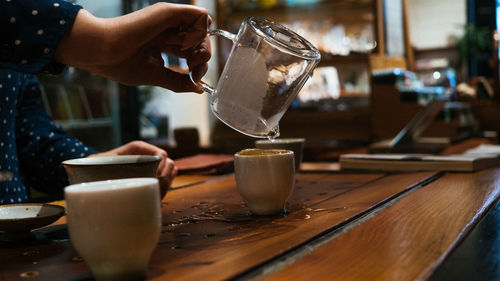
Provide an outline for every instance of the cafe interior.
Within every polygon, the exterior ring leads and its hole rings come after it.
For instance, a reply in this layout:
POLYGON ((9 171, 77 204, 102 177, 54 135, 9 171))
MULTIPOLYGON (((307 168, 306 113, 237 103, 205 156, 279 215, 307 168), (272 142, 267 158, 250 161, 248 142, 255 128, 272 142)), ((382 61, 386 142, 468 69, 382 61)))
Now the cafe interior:
MULTIPOLYGON (((211 27, 236 33, 243 19, 249 16, 258 16, 278 22, 300 34, 318 48, 322 59, 279 122, 280 138, 306 138, 304 159, 311 162, 336 161, 343 151, 358 148, 369 148, 372 144, 393 138, 435 99, 443 99, 447 101, 432 121, 419 126, 418 135, 412 141, 419 153, 439 153, 447 144, 474 137, 485 137, 495 143, 500 124, 496 112, 498 95, 498 47, 496 5, 495 1, 397 1, 353 0, 340 1, 304 0, 229 0, 223 1, 174 1, 172 2, 194 4, 208 9, 213 22, 211 27), (429 143, 418 146, 418 138, 430 138, 429 143)), ((179 94, 162 88, 147 86, 127 87, 75 68, 69 68, 60 76, 41 75, 44 92, 44 107, 58 123, 74 136, 101 151, 107 150, 132 140, 141 139, 165 148, 173 159, 203 153, 222 153, 233 154, 241 149, 253 146, 254 139, 234 130, 216 118, 210 108, 210 95, 190 93, 179 94)), ((101 2, 97 1, 81 1, 83 6, 98 16, 111 17, 137 10, 156 1, 130 1, 101 2)), ((203 79, 211 85, 216 85, 232 47, 231 41, 225 38, 213 36, 211 42, 213 50, 208 72, 203 79)), ((170 69, 187 70, 185 60, 165 54, 165 63, 170 69)))
MULTIPOLYGON (((212 20, 211 30, 218 29, 237 34, 243 21, 249 17, 260 17, 276 22, 303 37, 319 50, 321 58, 303 86, 290 101, 279 122, 279 139, 303 139, 302 158, 295 172, 295 186, 286 204, 286 213, 278 216, 257 216, 235 187, 235 153, 256 146, 256 138, 240 132, 217 118, 211 107, 211 94, 179 93, 153 86, 126 86, 69 66, 59 75, 39 74, 43 90, 43 106, 53 119, 72 135, 102 152, 134 140, 142 140, 165 149, 180 171, 162 200, 162 232, 145 274, 146 280, 500 280, 500 159, 500 99, 500 0, 173 0, 164 2, 196 5, 207 9, 212 20)), ((84 256, 73 248, 66 229, 66 220, 64 215, 47 226, 31 231, 30 241, 0 243, 0 280, 93 280, 84 256)), ((156 0, 76 0, 78 4, 99 17, 115 17, 154 4, 156 0)), ((203 82, 217 86, 233 47, 233 42, 222 36, 211 36, 212 54, 203 82)), ((162 54, 166 68, 187 73, 187 61, 169 54, 162 54)), ((32 190, 35 201, 65 206, 65 200, 58 201, 32 190)))

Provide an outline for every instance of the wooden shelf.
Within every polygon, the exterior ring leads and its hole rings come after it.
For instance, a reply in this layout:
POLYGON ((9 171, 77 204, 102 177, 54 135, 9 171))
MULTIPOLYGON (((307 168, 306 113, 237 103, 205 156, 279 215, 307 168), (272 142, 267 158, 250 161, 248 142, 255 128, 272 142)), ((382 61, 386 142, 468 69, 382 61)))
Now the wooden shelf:
POLYGON ((338 55, 334 55, 322 52, 321 53, 321 60, 318 67, 333 66, 340 64, 361 63, 368 63, 369 61, 369 54, 351 54, 346 56, 338 55))
POLYGON ((404 58, 400 57, 393 57, 374 54, 353 54, 346 56, 335 55, 323 53, 318 67, 322 67, 335 66, 345 64, 365 64, 369 67, 370 71, 386 69, 393 68, 400 68, 404 69, 407 68, 406 62, 404 58))
POLYGON ((419 53, 438 52, 442 52, 457 51, 458 47, 459 46, 453 45, 445 45, 447 46, 442 46, 429 48, 425 48, 413 47, 412 48, 415 53, 419 53))
POLYGON ((279 0, 277 4, 273 7, 265 8, 267 7, 247 7, 235 5, 232 5, 224 1, 226 6, 226 12, 232 12, 232 13, 244 11, 273 10, 277 10, 287 8, 305 8, 313 6, 314 7, 320 6, 323 7, 327 5, 331 7, 335 7, 338 9, 352 9, 353 7, 364 6, 369 4, 373 4, 374 0, 338 0, 334 1, 330 0, 318 0, 313 3, 307 4, 287 4, 286 1, 279 0))
MULTIPOLYGON (((263 17, 281 23, 306 22, 309 29, 316 29, 316 23, 322 27, 324 22, 325 29, 336 24, 343 24, 347 35, 354 34, 353 30, 359 30, 361 26, 370 25, 373 29, 373 38, 377 43, 377 47, 369 53, 354 53, 344 56, 321 52, 322 57, 318 67, 347 66, 354 66, 370 73, 377 70, 396 68, 407 69, 407 57, 401 57, 387 56, 386 38, 393 38, 386 34, 384 17, 385 9, 391 9, 384 0, 321 0, 309 5, 298 5, 288 6, 283 4, 285 1, 277 1, 282 4, 266 9, 262 8, 244 8, 230 3, 236 3, 230 0, 217 0, 217 22, 219 28, 231 31, 237 30, 244 19, 249 16, 263 17)), ((311 111, 291 111, 284 115, 280 123, 281 137, 304 137, 310 140, 331 140, 368 141, 372 139, 371 118, 370 106, 358 107, 343 111, 319 111, 311 107, 311 111)), ((252 146, 254 140, 243 136, 222 124, 216 124, 213 131, 214 141, 232 147, 245 147, 252 146)), ((222 66, 231 46, 220 39, 219 52, 219 65, 222 66)), ((371 93, 361 94, 343 92, 341 99, 346 100, 368 100, 371 93)), ((406 0, 397 0, 402 2, 402 23, 406 25, 403 33, 407 34, 406 15, 406 0)), ((408 46, 409 38, 401 38, 408 46)), ((340 83, 344 83, 345 77, 340 77, 340 83)), ((348 68, 344 75, 352 70, 348 68)))
POLYGON ((309 20, 328 19, 334 22, 372 22, 376 19, 373 13, 373 0, 353 0, 331 1, 325 0, 317 3, 306 5, 294 5, 292 6, 283 4, 270 8, 240 8, 226 4, 226 8, 221 11, 225 13, 228 19, 239 24, 245 18, 251 16, 259 16, 279 22, 288 22, 296 20, 309 20))

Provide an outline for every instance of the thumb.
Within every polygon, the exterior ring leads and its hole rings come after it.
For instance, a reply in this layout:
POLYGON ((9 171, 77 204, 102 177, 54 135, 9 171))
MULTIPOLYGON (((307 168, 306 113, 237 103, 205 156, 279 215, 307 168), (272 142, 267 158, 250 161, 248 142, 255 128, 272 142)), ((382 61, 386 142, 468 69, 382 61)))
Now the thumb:
POLYGON ((188 74, 184 73, 180 73, 167 68, 163 67, 154 66, 154 72, 158 75, 156 79, 153 83, 164 88, 169 89, 175 92, 190 92, 203 93, 201 86, 193 83, 190 78, 188 74))

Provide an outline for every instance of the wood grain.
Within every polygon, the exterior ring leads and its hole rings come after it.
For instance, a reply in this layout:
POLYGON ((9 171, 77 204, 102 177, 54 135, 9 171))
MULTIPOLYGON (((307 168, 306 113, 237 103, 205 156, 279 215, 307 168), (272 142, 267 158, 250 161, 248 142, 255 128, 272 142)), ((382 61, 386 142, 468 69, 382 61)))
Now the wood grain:
POLYGON ((432 275, 427 281, 448 281, 493 280, 500 280, 499 260, 500 256, 500 201, 497 200, 495 204, 491 207, 486 216, 482 218, 467 237, 457 247, 432 275))
POLYGON ((478 220, 499 196, 500 190, 500 169, 490 169, 476 173, 450 173, 430 184, 413 192, 379 214, 350 231, 338 237, 327 244, 282 270, 270 276, 265 280, 420 280, 428 278, 458 243, 463 239, 478 220))
POLYGON ((403 30, 404 42, 405 54, 407 70, 414 71, 415 67, 415 63, 414 54, 411 44, 410 34, 409 19, 409 14, 407 0, 402 0, 402 10, 403 13, 402 17, 403 25, 404 32, 403 30))
POLYGON ((215 179, 224 176, 218 175, 180 175, 176 177, 175 177, 171 185, 171 189, 180 188, 189 186, 201 183, 207 181, 215 179))
POLYGON ((300 168, 301 172, 339 172, 340 170, 340 166, 338 162, 302 162, 300 168))
MULTIPOLYGON (((356 174, 298 173, 296 186, 287 206, 289 212, 286 216, 262 217, 251 216, 246 206, 236 190, 234 177, 227 177, 169 191, 163 202, 163 227, 159 244, 152 257, 148 271, 147 280, 222 280, 239 276, 307 242, 315 239, 319 234, 348 223, 361 214, 396 196, 406 189, 434 175, 433 173, 418 173, 393 175, 375 174, 356 174)), ((44 232, 48 239, 17 245, 10 245, 0 251, 0 280, 24 280, 22 273, 36 272, 29 280, 87 280, 91 275, 87 264, 77 255, 65 233, 64 225, 56 225, 44 232)))
MULTIPOLYGON (((207 181, 213 180, 224 176, 218 175, 182 175, 175 177, 171 185, 171 189, 183 188, 187 187, 207 181)), ((62 216, 62 217, 51 225, 57 225, 66 224, 66 216, 62 216)), ((49 203, 60 206, 65 207, 65 201, 62 200, 49 203)), ((163 200, 165 200, 166 196, 163 200)))
POLYGON ((385 41, 386 34, 385 36, 384 19, 384 5, 383 0, 375 0, 374 5, 374 10, 376 11, 375 18, 376 16, 375 25, 375 32, 377 40, 376 54, 380 55, 384 55, 386 54, 385 41))
POLYGON ((166 273, 154 277, 153 280, 166 280, 174 276, 176 280, 221 280, 234 277, 287 251, 313 238, 323 232, 348 222, 361 213, 415 184, 432 176, 432 172, 384 176, 380 174, 298 174, 295 190, 287 206, 289 214, 283 217, 259 217, 251 216, 246 206, 236 190, 233 176, 184 189, 171 191, 167 196, 167 201, 164 206, 164 226, 159 245, 151 260, 151 271, 161 271, 166 273))
POLYGON ((493 144, 492 141, 485 138, 472 138, 463 141, 459 143, 451 145, 445 148, 440 154, 442 155, 461 154, 465 152, 470 149, 474 148, 481 145, 489 145, 493 144))

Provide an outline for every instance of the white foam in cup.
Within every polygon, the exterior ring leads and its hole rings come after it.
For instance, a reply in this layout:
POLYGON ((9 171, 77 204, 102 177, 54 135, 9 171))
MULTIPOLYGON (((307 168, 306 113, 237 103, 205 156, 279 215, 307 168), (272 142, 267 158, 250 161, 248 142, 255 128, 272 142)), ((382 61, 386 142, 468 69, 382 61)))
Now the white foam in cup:
POLYGON ((161 229, 161 205, 158 190, 158 180, 154 178, 130 178, 123 179, 100 181, 71 185, 65 188, 65 196, 67 213, 68 229, 71 240, 76 250, 90 266, 92 272, 97 280, 130 280, 144 277, 150 257, 158 242, 161 229))

